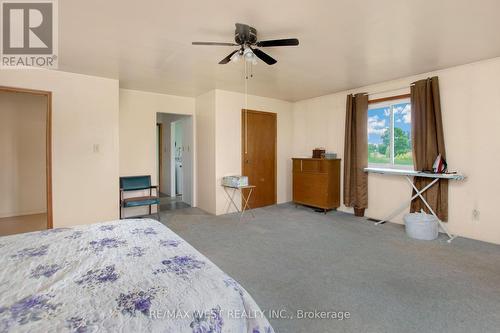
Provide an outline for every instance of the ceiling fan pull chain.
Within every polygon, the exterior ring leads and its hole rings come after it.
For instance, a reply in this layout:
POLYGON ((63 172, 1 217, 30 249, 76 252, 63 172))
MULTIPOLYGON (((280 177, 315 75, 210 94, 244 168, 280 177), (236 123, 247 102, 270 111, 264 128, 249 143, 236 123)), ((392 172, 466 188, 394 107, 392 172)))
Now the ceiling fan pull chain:
POLYGON ((245 82, 245 154, 248 154, 248 82, 247 69, 247 65, 246 60, 244 64, 245 68, 245 73, 246 77, 245 82))

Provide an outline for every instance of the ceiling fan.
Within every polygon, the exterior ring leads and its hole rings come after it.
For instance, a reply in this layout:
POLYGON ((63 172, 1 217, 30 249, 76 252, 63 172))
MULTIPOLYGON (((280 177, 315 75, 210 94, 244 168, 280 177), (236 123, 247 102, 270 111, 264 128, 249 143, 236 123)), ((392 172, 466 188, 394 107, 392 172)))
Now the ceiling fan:
POLYGON ((239 46, 239 48, 231 53, 219 62, 219 64, 226 64, 231 61, 236 62, 241 58, 255 65, 257 61, 256 57, 260 59, 269 65, 274 65, 277 61, 269 55, 256 47, 261 47, 294 46, 299 45, 299 40, 295 38, 260 41, 257 41, 257 30, 249 25, 238 23, 236 23, 235 38, 235 43, 203 42, 192 42, 193 45, 229 46, 239 46))

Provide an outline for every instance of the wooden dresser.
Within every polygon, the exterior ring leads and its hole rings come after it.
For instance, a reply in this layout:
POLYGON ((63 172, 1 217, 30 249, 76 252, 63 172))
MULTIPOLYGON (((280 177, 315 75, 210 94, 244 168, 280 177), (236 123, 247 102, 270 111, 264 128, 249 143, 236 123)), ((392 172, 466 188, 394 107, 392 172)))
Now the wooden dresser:
POLYGON ((329 160, 325 159, 305 158, 293 158, 293 203, 300 204, 320 208, 325 211, 338 208, 340 205, 340 159, 335 159, 329 160))

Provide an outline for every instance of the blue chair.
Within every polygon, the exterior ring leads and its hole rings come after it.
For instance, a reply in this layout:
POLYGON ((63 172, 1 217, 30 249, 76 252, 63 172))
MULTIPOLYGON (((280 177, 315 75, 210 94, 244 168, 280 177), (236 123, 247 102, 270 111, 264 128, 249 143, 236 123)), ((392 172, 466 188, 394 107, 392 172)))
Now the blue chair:
POLYGON ((149 206, 149 215, 151 215, 151 205, 157 205, 157 211, 158 221, 160 221, 160 217, 159 212, 160 208, 159 187, 151 185, 151 176, 130 176, 126 177, 120 177, 120 219, 122 219, 122 208, 145 206, 149 206), (131 197, 124 198, 125 192, 136 191, 140 191, 142 190, 149 190, 149 196, 131 197), (153 196, 152 190, 155 189, 155 193, 153 196))

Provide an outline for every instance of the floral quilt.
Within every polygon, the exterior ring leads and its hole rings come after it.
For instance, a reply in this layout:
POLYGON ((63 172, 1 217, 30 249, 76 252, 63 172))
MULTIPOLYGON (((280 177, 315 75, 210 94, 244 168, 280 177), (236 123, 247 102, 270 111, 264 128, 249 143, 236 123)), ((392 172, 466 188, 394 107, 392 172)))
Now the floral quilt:
POLYGON ((148 219, 130 219, 69 228, 61 228, 4 237, 0 237, 0 332, 170 332, 209 333, 232 332, 272 333, 273 329, 251 296, 236 282, 180 237, 159 222, 148 219))

